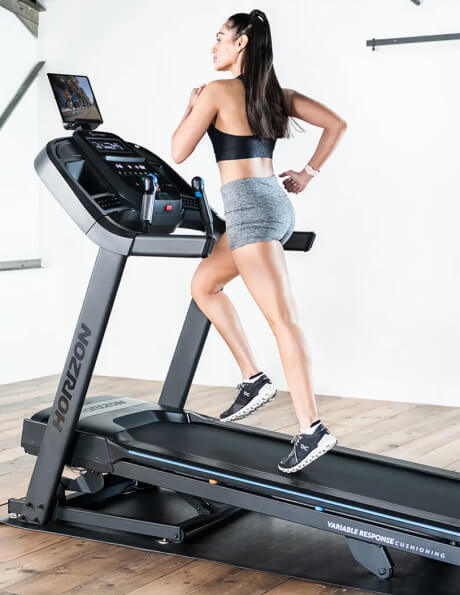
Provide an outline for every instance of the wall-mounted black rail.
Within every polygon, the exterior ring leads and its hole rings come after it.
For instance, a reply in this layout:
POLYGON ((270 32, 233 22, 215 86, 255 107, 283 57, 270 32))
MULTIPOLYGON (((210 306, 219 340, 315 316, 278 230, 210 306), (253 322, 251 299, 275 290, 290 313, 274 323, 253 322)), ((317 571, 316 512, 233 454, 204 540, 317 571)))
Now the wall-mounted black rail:
POLYGON ((415 43, 436 41, 459 40, 460 38, 460 33, 455 33, 451 34, 430 35, 418 36, 397 38, 377 39, 366 40, 366 46, 371 46, 373 51, 375 51, 375 46, 415 43))

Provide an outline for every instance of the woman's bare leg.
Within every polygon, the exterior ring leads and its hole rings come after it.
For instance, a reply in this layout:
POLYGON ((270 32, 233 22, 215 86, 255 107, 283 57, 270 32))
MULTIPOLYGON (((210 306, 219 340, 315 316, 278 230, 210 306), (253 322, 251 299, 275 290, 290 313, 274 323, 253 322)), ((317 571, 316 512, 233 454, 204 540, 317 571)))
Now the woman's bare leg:
POLYGON ((232 352, 240 368, 243 380, 260 371, 258 367, 237 313, 232 302, 222 290, 225 285, 238 274, 228 242, 227 233, 224 233, 215 244, 211 253, 207 258, 203 259, 194 274, 191 285, 191 293, 194 300, 200 309, 214 325, 232 352))
POLYGON ((292 293, 286 265, 284 250, 280 242, 276 241, 250 243, 231 252, 237 269, 249 291, 267 320, 276 338, 284 371, 301 429, 307 428, 319 418, 315 397, 313 392, 310 368, 310 359, 304 335, 300 326, 296 304, 292 293))

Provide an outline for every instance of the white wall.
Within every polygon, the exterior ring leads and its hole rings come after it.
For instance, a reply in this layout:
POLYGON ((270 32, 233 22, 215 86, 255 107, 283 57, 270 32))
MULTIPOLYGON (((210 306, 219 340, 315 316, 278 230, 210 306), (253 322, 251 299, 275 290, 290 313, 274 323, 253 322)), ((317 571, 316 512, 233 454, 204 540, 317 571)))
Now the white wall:
MULTIPOLYGON (((33 167, 37 143, 38 92, 36 82, 29 89, 0 131, 0 206, 1 210, 0 225, 0 261, 34 258, 39 257, 38 240, 38 207, 37 180, 33 167)), ((12 13, 2 8, 0 12, 0 114, 3 112, 32 68, 37 63, 37 41, 12 13)))
MULTIPOLYGON (((318 236, 311 253, 285 253, 312 360, 315 393, 373 399, 458 405, 460 328, 457 153, 459 86, 457 78, 460 41, 387 46, 373 51, 365 46, 366 39, 455 32, 460 12, 457 0, 425 0, 419 8, 408 0, 301 0, 282 3, 271 0, 256 5, 267 13, 271 23, 276 71, 282 86, 294 88, 326 104, 348 121, 348 130, 320 173, 301 195, 290 195, 296 210, 297 230, 314 230, 318 236)), ((254 5, 224 1, 218 7, 202 0, 192 5, 176 0, 166 3, 81 0, 78 11, 72 11, 72 27, 68 26, 69 2, 48 0, 41 21, 40 58, 47 60, 47 71, 89 74, 105 121, 103 128, 152 148, 189 180, 196 174, 204 177, 211 205, 222 214, 218 172, 208 137, 203 139, 188 160, 176 166, 170 156, 170 139, 184 111, 192 87, 231 74, 214 72, 210 51, 219 27, 232 12, 252 10, 254 5)), ((158 379, 164 378, 188 305, 190 280, 199 261, 137 258, 128 263, 95 373, 158 379), (144 324, 144 311, 152 312, 149 322, 144 324)), ((60 370, 63 363, 97 249, 85 238, 43 186, 41 190, 41 252, 49 278, 49 290, 35 329, 44 347, 33 365, 28 353, 19 367, 15 352, 3 348, 4 382, 60 370)), ((225 288, 236 304, 259 364, 283 391, 288 389, 274 338, 239 278, 225 288)), ((239 370, 217 331, 212 328, 194 381, 201 384, 234 385, 241 380, 239 370)), ((275 174, 289 168, 300 169, 312 155, 322 130, 304 123, 306 133, 279 142, 274 155, 275 174)), ((39 123, 40 144, 64 133, 45 75, 40 76, 39 123)), ((25 337, 30 328, 15 321, 16 337, 25 337)))
MULTIPOLYGON (((38 150, 38 85, 34 82, 0 131, 0 261, 27 259, 40 257, 39 238, 39 211, 38 190, 39 182, 33 167, 33 161, 38 150)), ((52 289, 55 276, 54 270, 32 270, 0 272, 0 383, 54 373, 57 368, 56 359, 47 361, 45 346, 50 342, 54 333, 52 326, 52 311, 48 306, 49 295, 55 293, 52 289)), ((0 114, 4 110, 38 59, 38 41, 11 12, 0 7, 0 114)))

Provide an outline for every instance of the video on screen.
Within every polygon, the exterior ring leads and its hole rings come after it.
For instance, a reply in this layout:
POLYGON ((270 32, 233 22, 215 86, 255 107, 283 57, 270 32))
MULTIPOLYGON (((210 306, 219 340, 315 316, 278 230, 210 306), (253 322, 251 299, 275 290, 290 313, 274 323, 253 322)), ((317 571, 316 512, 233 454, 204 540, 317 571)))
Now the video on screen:
POLYGON ((59 108, 64 122, 74 122, 81 121, 102 122, 102 118, 93 93, 89 80, 86 76, 67 75, 59 74, 48 74, 49 79, 59 108))

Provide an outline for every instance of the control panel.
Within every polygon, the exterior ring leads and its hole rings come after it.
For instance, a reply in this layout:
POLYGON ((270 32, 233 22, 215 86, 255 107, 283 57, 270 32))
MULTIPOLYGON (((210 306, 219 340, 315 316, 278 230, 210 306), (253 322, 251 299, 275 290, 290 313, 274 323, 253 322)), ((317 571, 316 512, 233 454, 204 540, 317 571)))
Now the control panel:
POLYGON ((140 225, 140 214, 149 176, 156 180, 155 193, 152 201, 152 224, 156 233, 171 233, 181 224, 186 210, 194 210, 199 219, 199 205, 193 190, 171 167, 157 156, 141 146, 130 143, 112 133, 90 130, 77 130, 58 150, 60 166, 65 168, 66 172, 77 186, 84 191, 84 199, 96 220, 103 216, 109 217, 114 223, 135 231, 146 231, 145 223, 140 225))

